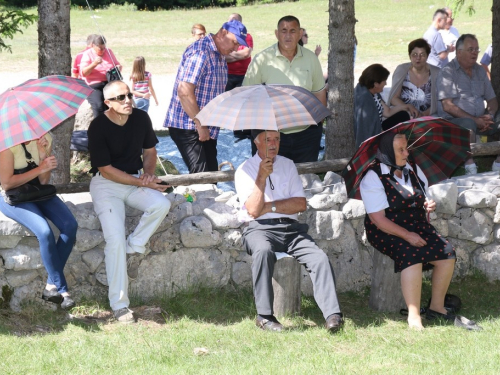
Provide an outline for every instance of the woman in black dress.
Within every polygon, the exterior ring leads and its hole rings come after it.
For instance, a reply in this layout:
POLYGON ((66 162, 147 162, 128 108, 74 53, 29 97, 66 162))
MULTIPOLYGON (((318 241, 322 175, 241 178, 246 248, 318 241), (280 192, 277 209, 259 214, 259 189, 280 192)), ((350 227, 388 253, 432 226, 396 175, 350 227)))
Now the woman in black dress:
POLYGON ((366 208, 365 228, 368 240, 376 249, 394 260, 395 272, 401 272, 401 282, 403 295, 408 308, 408 323, 411 328, 423 329, 420 313, 420 306, 423 268, 433 268, 432 281, 432 297, 430 306, 426 313, 428 319, 439 317, 454 319, 444 307, 444 301, 453 273, 456 255, 452 245, 437 233, 434 227, 427 222, 426 213, 434 211, 437 204, 432 200, 426 199, 424 190, 428 184, 427 179, 419 167, 408 162, 407 140, 404 134, 387 133, 381 139, 376 159, 364 177, 360 186, 362 198, 366 208))

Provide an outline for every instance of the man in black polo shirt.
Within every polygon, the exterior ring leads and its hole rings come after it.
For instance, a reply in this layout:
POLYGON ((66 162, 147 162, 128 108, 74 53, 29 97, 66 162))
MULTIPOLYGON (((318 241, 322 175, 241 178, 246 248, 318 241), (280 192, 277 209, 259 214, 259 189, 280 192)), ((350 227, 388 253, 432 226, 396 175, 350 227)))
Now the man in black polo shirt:
POLYGON ((133 312, 129 309, 127 263, 126 254, 144 254, 150 237, 156 230, 169 211, 170 201, 162 194, 169 186, 158 184, 162 181, 155 176, 156 154, 155 146, 158 142, 153 130, 151 120, 146 112, 132 108, 132 95, 127 85, 120 81, 113 81, 105 86, 103 91, 105 102, 109 109, 93 120, 88 129, 89 148, 93 177, 90 186, 90 190, 95 210, 99 217, 106 243, 105 250, 105 258, 110 304, 115 317, 119 322, 128 323, 134 322, 133 312), (135 230, 126 239, 125 220, 125 205, 141 210, 144 214, 135 230))

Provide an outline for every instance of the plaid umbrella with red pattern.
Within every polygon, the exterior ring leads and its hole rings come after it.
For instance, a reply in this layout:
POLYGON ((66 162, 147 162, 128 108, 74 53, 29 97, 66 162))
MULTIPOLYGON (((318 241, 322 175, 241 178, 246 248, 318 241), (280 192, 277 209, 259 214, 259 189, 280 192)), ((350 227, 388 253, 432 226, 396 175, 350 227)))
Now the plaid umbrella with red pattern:
POLYGON ((77 113, 79 107, 93 90, 81 80, 61 75, 54 75, 41 78, 28 80, 22 84, 7 90, 0 96, 0 151, 4 150, 19 144, 39 138, 66 119, 77 113))
POLYGON ((430 186, 450 177, 454 170, 470 156, 470 131, 441 118, 429 117, 422 117, 417 119, 399 124, 388 130, 368 139, 362 143, 343 171, 341 176, 345 179, 346 188, 349 198, 361 199, 359 185, 370 165, 374 162, 381 136, 386 133, 392 132, 405 134, 408 140, 408 150, 413 161, 419 166, 426 176, 430 186))

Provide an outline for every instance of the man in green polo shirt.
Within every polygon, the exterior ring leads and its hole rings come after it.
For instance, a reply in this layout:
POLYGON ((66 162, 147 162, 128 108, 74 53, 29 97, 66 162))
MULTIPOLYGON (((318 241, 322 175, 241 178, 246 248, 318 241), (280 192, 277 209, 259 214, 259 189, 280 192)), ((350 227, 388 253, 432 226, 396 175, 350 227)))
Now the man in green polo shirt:
MULTIPOLYGON (((279 19, 278 26, 275 32, 278 42, 257 54, 249 66, 243 82, 243 86, 266 83, 267 84, 282 84, 300 86, 310 91, 326 106, 326 88, 321 65, 316 55, 311 51, 299 45, 298 42, 302 36, 299 20, 293 16, 286 16, 279 19)), ((279 154, 292 160, 296 163, 318 161, 318 157, 322 132, 322 125, 309 125, 292 133, 288 132, 281 135, 279 154)))

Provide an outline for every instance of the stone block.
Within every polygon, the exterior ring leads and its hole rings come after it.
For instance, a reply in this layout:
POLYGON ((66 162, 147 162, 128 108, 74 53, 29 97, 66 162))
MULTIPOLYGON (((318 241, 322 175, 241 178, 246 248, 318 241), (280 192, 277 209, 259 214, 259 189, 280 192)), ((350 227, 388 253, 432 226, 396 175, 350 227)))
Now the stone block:
POLYGON ((338 205, 335 201, 333 195, 331 194, 319 193, 321 194, 316 194, 311 197, 307 202, 310 207, 316 210, 327 210, 331 209, 338 210, 338 205))
POLYGON ((172 226, 165 231, 158 233, 154 234, 150 239, 150 247, 153 252, 157 252, 170 251, 177 249, 181 246, 180 230, 180 223, 172 226))
POLYGON ((331 240, 339 238, 342 234, 344 225, 344 217, 341 212, 332 210, 330 211, 319 211, 309 210, 301 217, 305 217, 305 221, 309 226, 309 234, 314 239, 318 239, 331 240))
POLYGON ((23 237, 18 235, 0 235, 0 249, 12 248, 16 247, 23 237))
POLYGON ((210 206, 203 210, 204 215, 210 220, 214 228, 219 229, 238 228, 241 224, 238 219, 237 214, 237 210, 225 204, 226 203, 215 202, 210 206))
POLYGON ((73 251, 82 252, 92 249, 104 241, 104 237, 102 232, 97 230, 90 230, 82 228, 78 228, 76 236, 76 242, 73 251))
POLYGON ((459 194, 458 199, 458 204, 463 207, 478 208, 492 207, 496 207, 497 203, 497 198, 494 194, 481 190, 469 189, 459 194))
POLYGON ((85 264, 86 264, 89 269, 89 272, 94 273, 97 269, 100 264, 104 261, 104 252, 102 249, 94 248, 84 253, 81 258, 85 264))
POLYGON ((14 271, 10 270, 6 271, 4 275, 10 287, 13 288, 19 287, 23 285, 28 284, 39 276, 38 272, 36 270, 32 270, 14 271))
POLYGON ((323 184, 320 179, 316 174, 303 174, 299 176, 302 182, 303 187, 307 196, 311 196, 318 193, 323 192, 324 188, 323 184))
POLYGON ((458 188, 456 182, 444 182, 429 187, 430 196, 436 203, 436 212, 439 213, 455 214, 457 207, 458 188))
POLYGON ((4 268, 10 270, 18 271, 25 270, 31 270, 36 269, 44 267, 43 266, 39 250, 22 245, 18 245, 16 248, 7 250, 0 250, 0 255, 4 261, 4 268))
POLYGON ((454 238, 463 239, 475 242, 479 244, 487 244, 491 242, 493 235, 492 236, 493 222, 489 217, 480 211, 469 208, 463 208, 458 210, 454 216, 449 221, 449 236, 454 238))
POLYGON ((227 285, 231 275, 231 269, 230 256, 228 252, 215 249, 184 248, 173 252, 167 252, 150 254, 141 263, 139 267, 138 278, 134 281, 130 283, 130 289, 134 292, 139 293, 144 297, 163 296, 161 295, 171 296, 182 290, 201 286, 208 287, 221 287, 227 285))
POLYGON ((472 255, 472 266, 485 274, 490 282, 500 280, 500 246, 497 242, 483 247, 479 247, 472 255))
POLYGON ((209 247, 218 245, 222 241, 220 233, 214 230, 213 230, 211 222, 206 218, 201 216, 192 216, 183 220, 180 227, 180 234, 182 243, 186 247, 209 247))
POLYGON ((349 199, 342 208, 342 213, 344 216, 344 218, 348 220, 353 219, 362 218, 366 215, 366 211, 363 203, 361 200, 353 199, 349 199))

